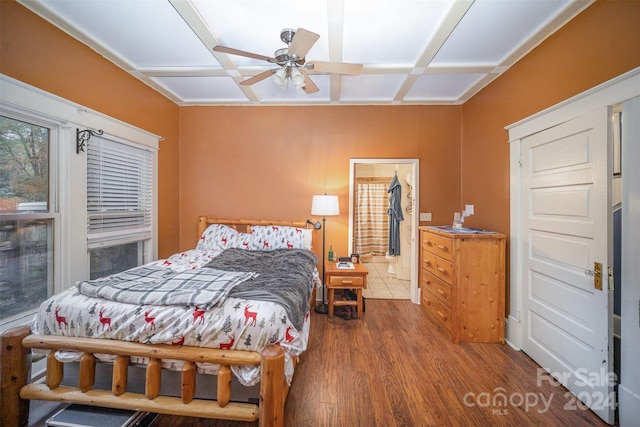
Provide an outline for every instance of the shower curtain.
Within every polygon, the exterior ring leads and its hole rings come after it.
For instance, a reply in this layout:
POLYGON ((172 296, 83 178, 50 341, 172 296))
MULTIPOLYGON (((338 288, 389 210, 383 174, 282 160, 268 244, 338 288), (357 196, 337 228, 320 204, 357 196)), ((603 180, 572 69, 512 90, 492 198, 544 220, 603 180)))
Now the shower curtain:
POLYGON ((388 197, 387 188, 391 178, 381 178, 376 180, 366 179, 356 179, 354 228, 355 242, 355 248, 356 252, 362 255, 372 254, 383 255, 386 253, 388 244, 388 197))

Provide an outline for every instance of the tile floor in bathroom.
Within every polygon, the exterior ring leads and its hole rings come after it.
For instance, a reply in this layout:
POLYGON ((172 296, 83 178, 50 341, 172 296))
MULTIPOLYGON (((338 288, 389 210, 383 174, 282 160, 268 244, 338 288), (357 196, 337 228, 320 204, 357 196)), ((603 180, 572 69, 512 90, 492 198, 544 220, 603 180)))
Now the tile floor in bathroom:
POLYGON ((388 273, 388 269, 389 265, 384 256, 376 256, 362 261, 368 270, 367 285, 367 289, 362 290, 364 298, 379 299, 410 299, 410 280, 400 280, 393 275, 388 273))

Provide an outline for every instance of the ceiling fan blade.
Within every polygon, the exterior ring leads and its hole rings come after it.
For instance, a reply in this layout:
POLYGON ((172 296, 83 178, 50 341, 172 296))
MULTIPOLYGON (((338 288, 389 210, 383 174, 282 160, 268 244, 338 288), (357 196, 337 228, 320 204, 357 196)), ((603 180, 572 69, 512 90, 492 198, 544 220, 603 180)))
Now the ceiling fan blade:
POLYGON ((310 71, 318 73, 331 73, 335 74, 356 75, 360 75, 363 67, 362 64, 339 63, 335 62, 314 61, 306 64, 305 67, 310 71))
POLYGON ((314 93, 319 91, 319 89, 304 69, 300 68, 299 69, 304 77, 304 83, 303 90, 308 94, 314 93))
POLYGON ((288 50, 288 56, 295 56, 300 59, 304 58, 313 45, 314 45, 319 38, 319 35, 303 28, 298 28, 294 35, 288 50))
POLYGON ((241 82, 240 85, 251 85, 263 80, 269 77, 273 74, 275 70, 266 70, 252 77, 241 82))
POLYGON ((276 59, 262 55, 257 54, 236 49, 218 45, 213 48, 214 51, 246 57, 255 59, 262 60, 273 63, 276 63, 276 59))

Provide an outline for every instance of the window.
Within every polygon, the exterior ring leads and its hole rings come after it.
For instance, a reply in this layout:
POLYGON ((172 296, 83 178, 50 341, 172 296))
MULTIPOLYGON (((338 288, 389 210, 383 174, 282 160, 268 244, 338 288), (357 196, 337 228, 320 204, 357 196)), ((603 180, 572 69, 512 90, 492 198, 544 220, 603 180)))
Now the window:
POLYGON ((50 195, 54 193, 50 185, 50 129, 41 125, 6 116, 0 116, 0 322, 35 308, 53 292, 53 261, 53 232, 57 220, 50 195))
POLYGON ((116 140, 110 137, 94 137, 89 140, 87 152, 87 175, 88 247, 90 254, 90 277, 95 278, 121 271, 142 264, 144 257, 144 242, 151 239, 152 191, 152 154, 148 149, 116 140))
POLYGON ((113 273, 157 259, 157 164, 158 136, 0 74, 0 217, 0 332, 14 326, 29 324, 35 311, 46 298, 74 286, 77 281, 113 273), (90 137, 85 152, 78 150, 76 129, 103 129, 103 137, 90 137))

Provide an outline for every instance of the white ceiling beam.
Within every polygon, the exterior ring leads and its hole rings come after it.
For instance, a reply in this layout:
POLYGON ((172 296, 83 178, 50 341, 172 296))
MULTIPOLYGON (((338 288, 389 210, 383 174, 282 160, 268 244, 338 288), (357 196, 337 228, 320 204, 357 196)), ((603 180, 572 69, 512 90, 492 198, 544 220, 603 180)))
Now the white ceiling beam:
MULTIPOLYGON (((229 70, 220 68, 204 67, 160 67, 154 68, 149 67, 136 70, 139 74, 149 77, 212 77, 225 76, 238 77, 242 76, 244 78, 254 76, 266 70, 264 67, 240 68, 233 70, 229 70)), ((385 67, 363 68, 362 74, 375 75, 386 75, 409 74, 425 75, 440 74, 474 74, 497 73, 504 71, 503 68, 492 65, 466 65, 462 66, 432 66, 426 69, 421 69, 410 67, 385 67)), ((307 72, 311 75, 320 75, 324 73, 315 73, 311 70, 307 72)))
POLYGON ((213 51, 213 47, 219 45, 219 42, 213 31, 206 23, 196 8, 190 0, 169 0, 169 2, 207 49, 225 69, 236 69, 235 63, 225 54, 213 51))
POLYGON ((207 67, 160 67, 158 68, 140 68, 139 71, 142 75, 149 77, 202 77, 225 76, 230 76, 229 71, 224 69, 207 67))
POLYGON ((177 104, 182 102, 182 98, 167 88, 151 78, 140 74, 135 76, 149 86, 177 104))
MULTIPOLYGON (((342 62, 343 52, 344 24, 344 0, 327 0, 327 14, 329 53, 329 61, 334 62, 342 62)), ((340 76, 332 74, 330 77, 330 98, 331 102, 340 102, 341 86, 342 80, 340 76)))
POLYGON ((488 73, 481 78, 475 83, 471 86, 462 94, 458 97, 460 105, 462 104, 471 98, 483 88, 491 83, 495 79, 500 76, 500 74, 494 73, 488 73))
MULTIPOLYGON (((237 70, 235 63, 231 60, 227 54, 213 51, 213 47, 217 46, 219 43, 218 39, 210 27, 206 23, 197 9, 190 0, 169 0, 170 3, 207 49, 216 59, 226 71, 231 71, 226 75, 233 75, 233 72, 237 70)), ((252 102, 259 102, 259 99, 253 90, 248 86, 244 86, 239 84, 244 78, 235 75, 234 79, 247 98, 252 102)))
POLYGON ((330 98, 331 102, 336 103, 340 101, 341 90, 342 76, 337 74, 330 74, 330 98))
MULTIPOLYGON (((414 68, 422 68, 427 69, 429 65, 438 52, 442 47, 450 35, 455 29, 474 2, 474 0, 460 0, 453 3, 451 8, 443 21, 436 31, 432 39, 428 42, 427 46, 416 63, 414 68)), ((410 73, 406 78, 393 99, 396 102, 401 102, 407 94, 413 85, 417 80, 418 76, 410 73)))

